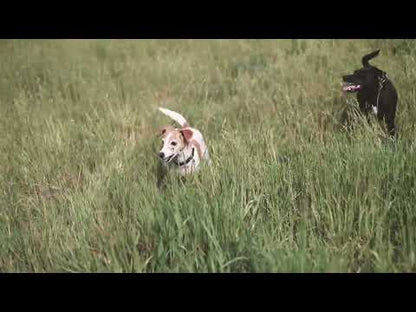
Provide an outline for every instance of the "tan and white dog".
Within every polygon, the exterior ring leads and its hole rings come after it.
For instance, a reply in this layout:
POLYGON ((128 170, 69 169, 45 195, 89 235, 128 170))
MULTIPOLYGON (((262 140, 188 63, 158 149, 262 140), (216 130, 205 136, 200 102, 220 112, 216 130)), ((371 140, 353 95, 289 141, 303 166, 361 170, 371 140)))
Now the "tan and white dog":
POLYGON ((165 108, 158 108, 161 112, 175 121, 182 127, 180 128, 175 128, 171 126, 166 126, 161 129, 161 135, 163 146, 159 153, 159 156, 164 166, 178 171, 180 175, 184 176, 191 173, 196 172, 199 168, 202 160, 209 160, 209 154, 207 146, 200 131, 194 128, 192 128, 184 117, 178 113, 165 108))

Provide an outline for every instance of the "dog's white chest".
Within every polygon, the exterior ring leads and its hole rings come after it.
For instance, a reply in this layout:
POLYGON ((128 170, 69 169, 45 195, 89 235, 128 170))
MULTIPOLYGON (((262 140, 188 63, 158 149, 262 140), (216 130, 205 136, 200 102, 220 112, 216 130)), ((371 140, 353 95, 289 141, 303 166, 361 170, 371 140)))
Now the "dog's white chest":
POLYGON ((179 169, 181 175, 185 175, 196 172, 199 168, 200 160, 197 154, 196 154, 192 160, 187 164, 183 166, 182 165, 179 169))
POLYGON ((172 162, 165 165, 176 171, 181 175, 184 176, 195 172, 198 171, 200 164, 201 160, 195 146, 189 146, 186 151, 181 152, 177 157, 176 162, 172 162))
MULTIPOLYGON (((197 171, 198 171, 200 164, 200 159, 198 154, 195 150, 195 152, 191 160, 187 163, 180 166, 176 166, 177 170, 178 170, 180 175, 184 176, 185 175, 193 173, 197 171)), ((185 160, 186 157, 184 155, 180 155, 179 159, 182 161, 185 160)))
MULTIPOLYGON (((371 113, 372 113, 377 116, 378 110, 377 106, 371 105, 371 113)), ((367 106, 367 108, 370 104, 366 101, 365 103, 367 106)))

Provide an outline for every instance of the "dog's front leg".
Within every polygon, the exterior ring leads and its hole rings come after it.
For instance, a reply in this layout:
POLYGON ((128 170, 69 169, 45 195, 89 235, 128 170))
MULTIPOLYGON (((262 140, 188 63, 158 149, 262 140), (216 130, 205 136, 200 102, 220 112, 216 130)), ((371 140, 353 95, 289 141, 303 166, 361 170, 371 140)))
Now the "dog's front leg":
POLYGON ((393 119, 386 117, 385 116, 384 120, 386 124, 387 128, 387 129, 389 133, 392 137, 396 137, 397 132, 396 131, 396 127, 393 119))
POLYGON ((157 182, 157 186, 159 189, 163 189, 165 187, 165 183, 166 171, 167 171, 165 167, 159 162, 157 165, 156 172, 157 182))

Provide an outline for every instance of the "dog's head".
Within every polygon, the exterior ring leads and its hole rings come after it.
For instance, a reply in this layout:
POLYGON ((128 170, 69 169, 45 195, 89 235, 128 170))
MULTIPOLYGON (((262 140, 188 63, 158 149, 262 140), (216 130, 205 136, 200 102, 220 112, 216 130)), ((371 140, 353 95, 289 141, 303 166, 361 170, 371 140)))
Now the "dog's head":
POLYGON ((375 57, 379 54, 380 50, 378 50, 366 55, 362 59, 363 68, 354 71, 353 74, 343 76, 343 83, 344 81, 343 91, 348 92, 358 92, 364 90, 374 89, 377 88, 378 80, 384 73, 384 72, 374 66, 369 64, 369 60, 375 57))
POLYGON ((163 146, 159 153, 159 158, 160 156, 161 161, 168 163, 174 159, 188 144, 193 134, 192 130, 188 128, 178 129, 171 126, 166 126, 161 129, 160 134, 163 146))

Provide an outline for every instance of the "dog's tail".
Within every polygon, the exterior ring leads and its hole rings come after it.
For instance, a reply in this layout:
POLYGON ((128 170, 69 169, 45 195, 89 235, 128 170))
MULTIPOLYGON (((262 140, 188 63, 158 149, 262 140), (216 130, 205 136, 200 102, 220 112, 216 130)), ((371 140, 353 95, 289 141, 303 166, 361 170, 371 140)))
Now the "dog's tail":
POLYGON ((185 127, 189 126, 189 124, 185 118, 180 114, 176 112, 172 111, 168 109, 159 107, 159 110, 164 114, 172 119, 178 123, 183 127, 185 127))
POLYGON ((377 50, 369 54, 365 55, 362 59, 362 63, 364 67, 368 67, 372 65, 369 64, 369 61, 378 55, 380 51, 380 49, 377 50))

